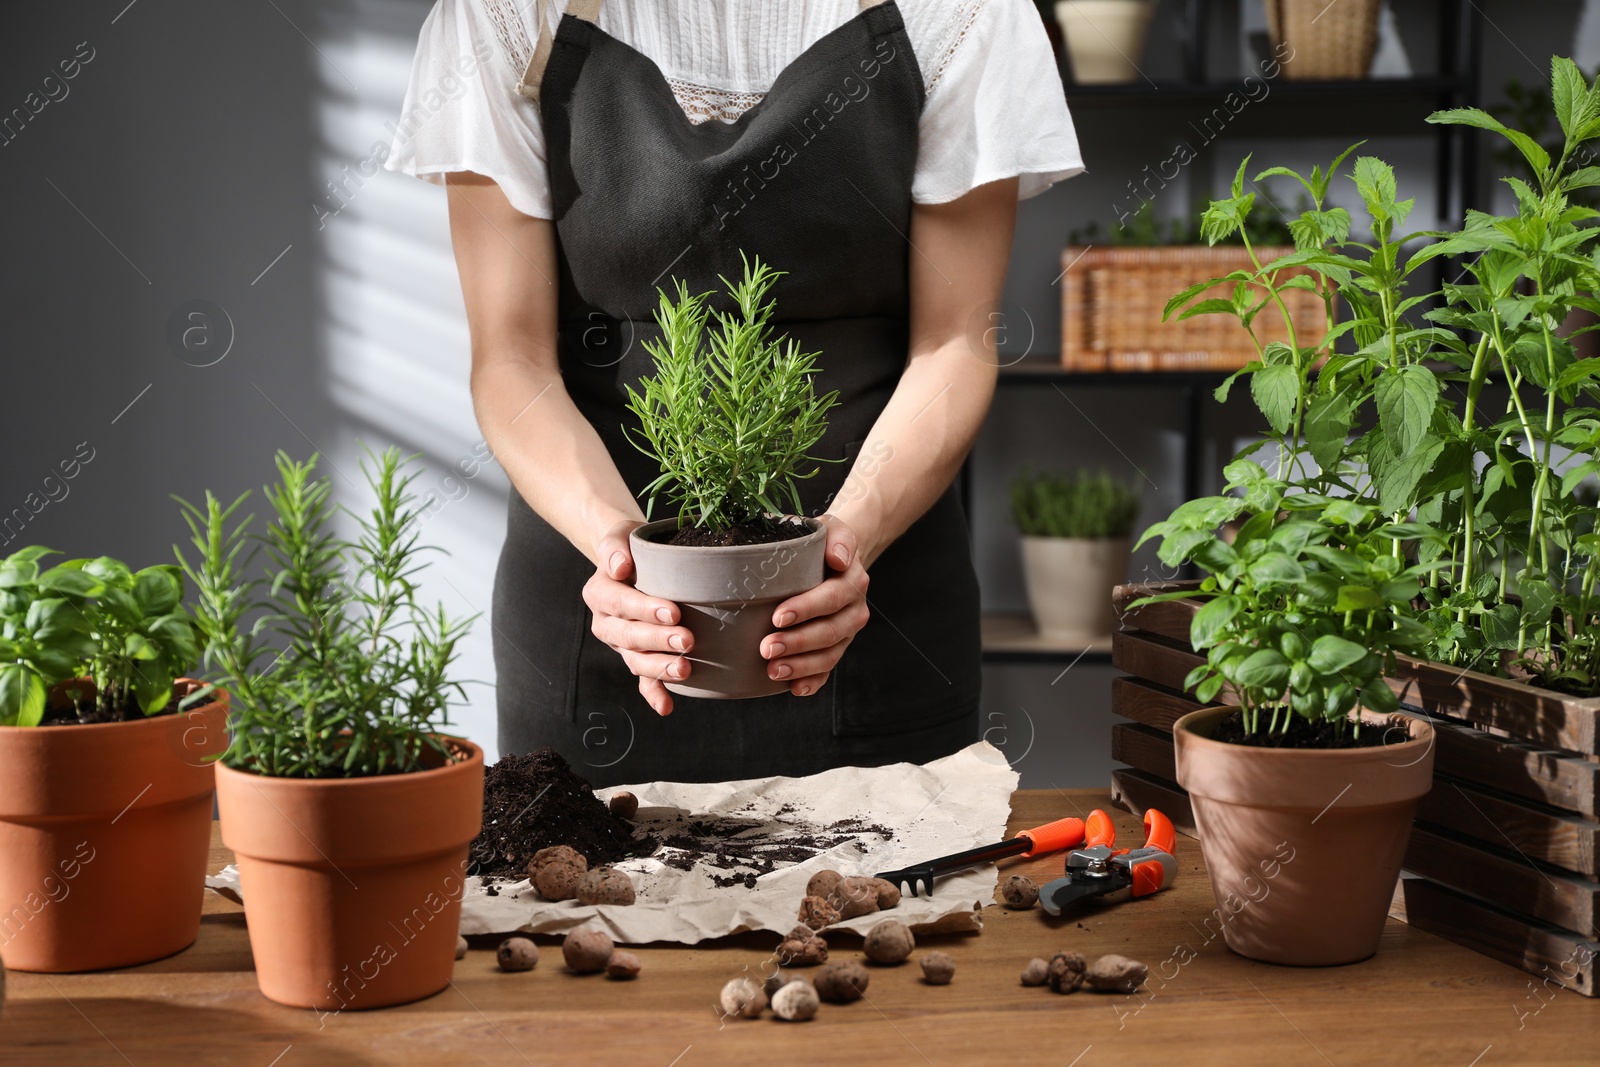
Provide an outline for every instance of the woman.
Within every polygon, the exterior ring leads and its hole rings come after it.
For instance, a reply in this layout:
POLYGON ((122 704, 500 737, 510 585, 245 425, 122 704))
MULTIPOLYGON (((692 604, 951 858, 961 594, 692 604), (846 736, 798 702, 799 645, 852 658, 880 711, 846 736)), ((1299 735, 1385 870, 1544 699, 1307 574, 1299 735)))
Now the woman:
POLYGON ((440 0, 425 24, 389 168, 447 183, 454 245, 472 339, 472 390, 481 430, 515 487, 493 605, 500 745, 507 754, 552 744, 596 781, 722 780, 940 757, 976 739, 980 669, 978 593, 963 514, 951 483, 984 418, 997 374, 989 330, 1002 289, 1018 200, 1083 169, 1054 60, 1030 0, 574 0, 440 0), (658 287, 718 292, 741 272, 741 252, 786 273, 774 290, 777 329, 821 356, 817 390, 841 392, 817 455, 839 460, 802 485, 803 504, 827 524, 827 580, 777 607, 761 653, 789 693, 741 702, 673 697, 662 683, 691 677, 694 651, 677 605, 636 591, 626 534, 643 520, 637 493, 659 471, 623 437, 625 387, 647 373, 658 287))

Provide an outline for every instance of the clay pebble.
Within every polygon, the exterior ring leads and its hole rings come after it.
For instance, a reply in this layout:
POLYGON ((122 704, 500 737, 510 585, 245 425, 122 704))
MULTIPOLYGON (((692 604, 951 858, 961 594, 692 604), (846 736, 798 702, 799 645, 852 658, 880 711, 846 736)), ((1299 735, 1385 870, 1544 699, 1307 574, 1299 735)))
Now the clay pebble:
POLYGON ((611 938, 601 930, 591 929, 580 929, 567 934, 562 945, 563 957, 568 967, 579 973, 595 973, 604 969, 614 950, 614 944, 611 938))
POLYGON ((529 938, 517 936, 504 939, 497 948, 497 963, 501 970, 509 972, 517 972, 531 970, 539 962, 539 951, 537 945, 529 938))
POLYGON ((920 963, 925 982, 930 985, 946 985, 951 982, 955 968, 955 961, 949 954, 941 952, 932 952, 921 958, 920 963))

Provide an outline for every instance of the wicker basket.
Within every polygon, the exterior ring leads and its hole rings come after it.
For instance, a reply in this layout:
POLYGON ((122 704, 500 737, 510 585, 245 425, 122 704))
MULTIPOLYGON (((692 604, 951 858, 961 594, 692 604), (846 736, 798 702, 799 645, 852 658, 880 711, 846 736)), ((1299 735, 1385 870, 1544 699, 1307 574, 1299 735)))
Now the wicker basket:
POLYGON ((1286 40, 1292 51, 1287 59, 1280 60, 1285 78, 1292 80, 1360 80, 1368 75, 1375 51, 1381 0, 1265 0, 1269 35, 1275 47, 1286 40))
MULTIPOLYGON (((1200 315, 1183 320, 1162 321, 1163 307, 1172 296, 1196 282, 1252 266, 1243 246, 1095 247, 1069 246, 1064 250, 1062 360, 1064 369, 1082 371, 1236 370, 1258 355, 1249 334, 1235 318, 1225 315, 1200 315)), ((1282 294, 1302 344, 1326 333, 1326 311, 1320 294, 1293 288, 1282 294)), ((1256 336, 1262 344, 1289 339, 1280 315, 1268 308, 1255 319, 1256 336)), ((1263 262, 1293 252, 1289 247, 1260 247, 1255 250, 1263 262)), ((1231 296, 1231 285, 1221 285, 1195 299, 1231 296)))

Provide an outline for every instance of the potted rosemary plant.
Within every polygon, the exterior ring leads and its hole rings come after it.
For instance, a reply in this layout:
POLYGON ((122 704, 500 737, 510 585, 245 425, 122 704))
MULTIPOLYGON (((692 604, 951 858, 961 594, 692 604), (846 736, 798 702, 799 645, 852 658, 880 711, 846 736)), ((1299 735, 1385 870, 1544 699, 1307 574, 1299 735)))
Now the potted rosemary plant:
POLYGON ((1130 536, 1139 506, 1138 493, 1103 472, 1097 475, 1082 471, 1073 476, 1023 471, 1011 484, 1012 514, 1021 534, 1022 563, 1030 608, 1040 634, 1065 641, 1086 643, 1106 639, 1115 627, 1110 590, 1126 576, 1130 536))
POLYGON ((224 748, 227 694, 181 676, 196 664, 197 644, 192 621, 182 606, 183 581, 176 567, 156 566, 136 571, 109 557, 70 560, 46 569, 41 562, 54 553, 36 545, 0 561, 0 897, 8 909, 0 918, 0 953, 10 969, 51 972, 95 970, 144 963, 182 950, 197 937, 214 786, 208 758, 224 748))
POLYGON ((802 517, 797 483, 819 470, 809 452, 822 437, 837 395, 815 393, 816 356, 772 331, 770 289, 781 275, 755 259, 738 283, 724 279, 734 310, 713 311, 707 294, 691 295, 680 280, 675 300, 663 292, 656 317, 662 336, 645 344, 657 370, 627 392, 638 427, 624 427, 634 445, 659 463, 661 474, 644 489, 647 518, 663 496, 677 515, 646 523, 630 535, 637 589, 678 603, 694 639, 690 680, 666 684, 676 694, 713 698, 755 697, 787 692, 787 683, 770 679, 758 647, 771 630, 774 606, 823 582, 826 533, 818 519, 802 517))
POLYGON ((199 592, 195 612, 212 672, 232 691, 232 742, 215 769, 223 840, 236 854, 259 985, 266 996, 282 1004, 331 1010, 378 1007, 421 999, 444 988, 451 978, 468 847, 481 824, 483 764, 479 747, 441 733, 451 698, 461 694, 449 673, 467 624, 420 605, 414 578, 423 564, 409 475, 400 454, 392 448, 362 465, 377 503, 359 516, 360 537, 352 543, 335 537, 330 481, 314 476, 316 457, 301 464, 280 452, 277 483, 264 493, 274 515, 264 534, 252 536, 249 518, 235 520, 245 496, 225 507, 208 492, 203 508, 181 501, 195 556, 179 558, 199 592), (252 559, 264 547, 267 577, 253 576, 252 559))

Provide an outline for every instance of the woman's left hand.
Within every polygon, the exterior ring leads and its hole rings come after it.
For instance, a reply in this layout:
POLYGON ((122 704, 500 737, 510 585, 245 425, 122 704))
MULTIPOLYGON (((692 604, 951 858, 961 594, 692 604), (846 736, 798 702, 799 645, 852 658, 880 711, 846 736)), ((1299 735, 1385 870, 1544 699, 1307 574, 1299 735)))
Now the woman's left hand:
POLYGON ((821 519, 827 531, 825 557, 828 574, 820 585, 781 603, 774 610, 773 625, 781 631, 764 637, 761 648, 770 679, 787 681, 792 694, 807 697, 819 691, 856 634, 867 624, 870 613, 867 602, 868 574, 860 561, 861 553, 856 532, 838 518, 827 514, 821 519))

